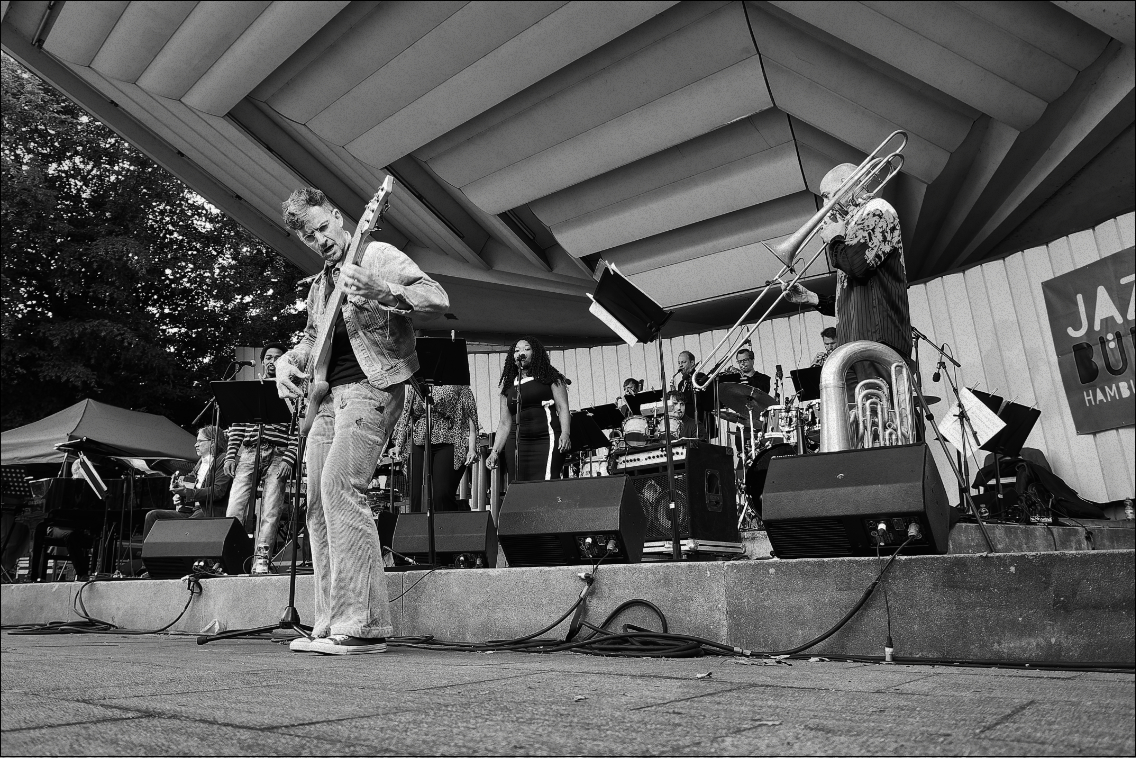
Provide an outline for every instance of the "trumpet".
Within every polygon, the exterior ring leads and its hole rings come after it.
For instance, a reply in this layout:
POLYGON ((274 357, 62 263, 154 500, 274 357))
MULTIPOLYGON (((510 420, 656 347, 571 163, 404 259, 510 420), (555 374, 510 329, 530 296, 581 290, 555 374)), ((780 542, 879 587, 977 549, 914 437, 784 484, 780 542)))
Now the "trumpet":
POLYGON ((846 219, 852 208, 877 196, 903 167, 903 152, 908 140, 907 132, 898 130, 888 136, 855 170, 832 195, 822 208, 799 229, 783 242, 773 247, 765 246, 783 265, 779 272, 770 280, 742 315, 695 368, 694 377, 703 369, 703 363, 715 367, 705 374, 704 382, 693 381, 694 388, 704 391, 723 371, 724 365, 770 315, 825 250, 823 245, 798 272, 794 265, 797 257, 828 222, 846 219), (738 337, 737 332, 774 284, 781 285, 782 291, 761 316, 738 337), (713 360, 726 343, 732 347, 714 364, 713 360), (787 274, 794 275, 787 285, 782 279, 787 274), (898 137, 898 147, 889 148, 898 137))

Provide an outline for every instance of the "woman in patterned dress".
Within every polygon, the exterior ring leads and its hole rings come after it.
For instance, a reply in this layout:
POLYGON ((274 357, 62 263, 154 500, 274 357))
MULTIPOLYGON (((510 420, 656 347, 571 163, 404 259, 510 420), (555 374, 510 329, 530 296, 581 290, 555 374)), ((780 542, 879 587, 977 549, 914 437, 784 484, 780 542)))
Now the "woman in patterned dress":
MULTIPOLYGON (((433 408, 431 415, 431 465, 434 511, 459 510, 456 500, 457 489, 467 467, 475 461, 478 454, 476 445, 479 427, 476 405, 470 386, 443 385, 432 388, 433 408)), ((401 457, 406 467, 412 512, 422 512, 422 475, 425 456, 425 403, 413 383, 408 383, 403 413, 394 435, 395 442, 394 457, 401 457)))
POLYGON ((494 468, 501 462, 510 480, 525 481, 559 479, 567 452, 571 449, 570 434, 570 413, 567 395, 568 380, 550 364, 547 352, 540 342, 529 336, 517 341, 507 355, 501 381, 501 420, 492 449, 486 459, 487 466, 494 468))

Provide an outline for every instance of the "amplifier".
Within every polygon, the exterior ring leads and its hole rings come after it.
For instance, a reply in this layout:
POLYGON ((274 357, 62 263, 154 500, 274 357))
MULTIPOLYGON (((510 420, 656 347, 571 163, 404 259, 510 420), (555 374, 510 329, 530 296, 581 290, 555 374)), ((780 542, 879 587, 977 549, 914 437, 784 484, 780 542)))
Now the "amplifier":
MULTIPOLYGON (((682 465, 675 468, 675 498, 679 521, 680 549, 687 555, 730 555, 743 554, 744 550, 737 524, 736 486, 732 450, 727 447, 692 441, 682 446, 682 465)), ((669 496, 664 450, 644 452, 662 455, 661 465, 656 459, 631 472, 630 480, 648 521, 643 554, 666 557, 673 554, 669 496)))
POLYGON ((778 558, 872 556, 894 552, 914 528, 919 534, 903 549, 906 554, 946 554, 948 547, 948 521, 949 507, 941 477, 927 444, 875 448, 771 459, 762 499, 762 518, 775 553, 778 558))
MULTIPOLYGON (((487 511, 444 511, 434 513, 434 537, 436 558, 440 564, 460 568, 495 568, 497 556, 497 532, 491 513, 487 511)), ((399 555, 413 559, 417 564, 426 563, 429 555, 429 541, 427 517, 426 513, 404 513, 378 522, 381 542, 385 524, 393 521, 392 549, 399 567, 408 564, 399 555)))
MULTIPOLYGON (((651 445, 638 448, 618 456, 614 466, 614 471, 630 471, 645 468, 666 467, 666 454, 665 445, 651 445)), ((687 443, 672 443, 672 459, 676 464, 685 461, 687 456, 687 443)))
POLYGON ((220 563, 225 573, 231 575, 247 573, 253 552, 252 542, 236 518, 207 518, 203 519, 173 519, 156 521, 143 544, 141 559, 146 570, 153 579, 177 578, 194 573, 194 563, 204 560, 207 564, 220 563))

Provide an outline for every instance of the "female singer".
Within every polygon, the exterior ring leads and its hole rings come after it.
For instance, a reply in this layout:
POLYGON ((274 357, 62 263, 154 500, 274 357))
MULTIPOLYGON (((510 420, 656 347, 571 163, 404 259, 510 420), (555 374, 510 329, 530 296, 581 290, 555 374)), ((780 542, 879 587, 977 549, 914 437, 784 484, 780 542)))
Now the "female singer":
POLYGON ((567 452, 571 449, 570 434, 570 414, 566 389, 568 380, 550 364, 547 352, 540 342, 529 336, 517 341, 507 355, 501 380, 501 419, 492 448, 486 459, 487 467, 494 468, 502 461, 509 480, 522 481, 560 479, 567 452))
MULTIPOLYGON (((436 512, 458 510, 456 499, 457 488, 466 469, 478 456, 476 441, 480 430, 475 400, 469 386, 442 385, 432 389, 431 436, 433 505, 436 512)), ((410 495, 411 512, 422 512, 422 476, 425 454, 425 403, 413 383, 407 383, 403 414, 394 433, 394 458, 409 459, 410 465, 406 468, 410 495)))

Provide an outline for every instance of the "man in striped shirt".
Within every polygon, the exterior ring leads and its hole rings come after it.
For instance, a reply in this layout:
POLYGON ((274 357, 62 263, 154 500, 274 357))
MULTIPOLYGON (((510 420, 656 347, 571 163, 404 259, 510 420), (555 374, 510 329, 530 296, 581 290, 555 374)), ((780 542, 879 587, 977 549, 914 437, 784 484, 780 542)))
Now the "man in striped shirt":
MULTIPOLYGON (((269 571, 269 560, 285 498, 285 484, 292 472, 297 453, 297 437, 288 433, 288 424, 266 424, 263 428, 260 443, 259 473, 257 467, 257 442, 258 424, 234 424, 229 430, 229 440, 225 455, 224 472, 233 478, 226 514, 228 518, 237 518, 247 530, 255 497, 253 487, 258 475, 263 486, 262 506, 255 542, 255 550, 250 573, 254 575, 266 575, 269 571)), ((261 359, 265 367, 262 379, 275 379, 275 360, 285 353, 279 344, 272 343, 262 348, 261 359)))
MULTIPOLYGON (((894 207, 879 197, 851 207, 845 220, 828 222, 820 231, 833 266, 839 271, 836 296, 820 296, 797 283, 786 294, 790 302, 814 305, 823 314, 837 317, 836 342, 840 345, 859 340, 869 340, 887 345, 908 361, 911 351, 911 334, 906 276, 899 220, 894 207)), ((857 167, 851 164, 842 164, 831 170, 823 179, 820 187, 823 199, 826 203, 857 167)), ((873 364, 861 361, 851 367, 857 382, 867 378, 889 378, 873 364)))

